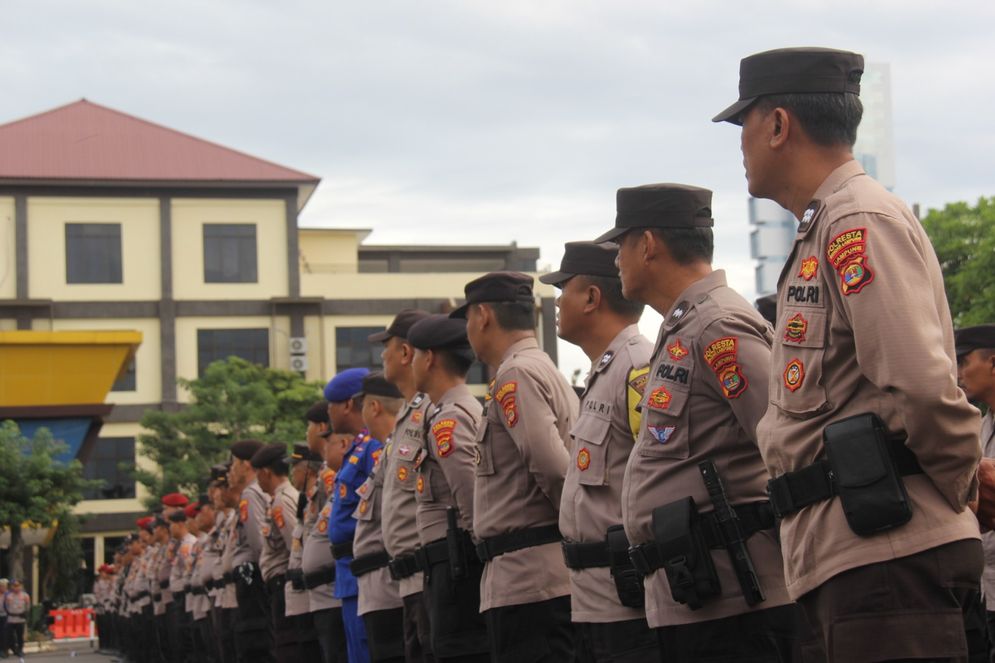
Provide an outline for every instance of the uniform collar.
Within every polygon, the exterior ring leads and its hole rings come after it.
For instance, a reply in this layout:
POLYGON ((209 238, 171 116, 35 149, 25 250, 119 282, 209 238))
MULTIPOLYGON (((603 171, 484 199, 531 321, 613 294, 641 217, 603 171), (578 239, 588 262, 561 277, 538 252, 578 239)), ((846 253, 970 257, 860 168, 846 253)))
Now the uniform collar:
POLYGON ((615 358, 623 346, 640 333, 637 324, 633 324, 626 327, 619 332, 599 358, 592 365, 588 379, 593 375, 601 372, 607 368, 615 358))
POLYGON ((464 383, 459 383, 449 388, 440 398, 440 402, 436 404, 437 408, 441 408, 442 404, 455 402, 465 395, 470 393, 469 387, 464 383))
POLYGON ((727 285, 725 273, 722 269, 714 271, 687 287, 676 299, 664 319, 663 328, 669 330, 677 326, 694 307, 707 299, 708 293, 716 289, 727 285))
POLYGON ((859 161, 852 159, 834 169, 820 185, 814 194, 813 199, 807 207, 800 220, 796 239, 803 239, 818 220, 823 209, 823 201, 830 196, 838 191, 848 182, 855 177, 866 174, 859 161))
POLYGON ((502 357, 499 365, 504 363, 515 354, 524 350, 531 349, 538 349, 538 342, 536 336, 531 336, 520 340, 511 345, 506 351, 502 357))

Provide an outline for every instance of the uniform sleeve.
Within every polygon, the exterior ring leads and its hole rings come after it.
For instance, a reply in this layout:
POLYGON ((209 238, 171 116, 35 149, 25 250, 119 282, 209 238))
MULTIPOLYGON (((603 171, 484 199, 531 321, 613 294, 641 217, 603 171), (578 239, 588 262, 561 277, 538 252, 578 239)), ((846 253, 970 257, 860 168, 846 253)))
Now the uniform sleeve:
POLYGON ((752 441, 756 443, 756 427, 768 407, 771 346, 768 336, 748 321, 734 318, 720 318, 706 327, 700 338, 701 355, 696 359, 702 363, 701 370, 705 372, 705 383, 717 397, 728 403, 738 423, 752 441))
POLYGON ((293 532, 297 524, 296 505, 293 498, 294 494, 290 491, 282 493, 280 500, 272 507, 271 512, 273 516, 273 523, 278 529, 286 545, 288 550, 292 550, 293 536, 293 532))
POLYGON ((263 529, 266 523, 268 505, 267 498, 261 490, 249 490, 248 495, 248 517, 245 526, 248 543, 257 561, 264 547, 263 529))
POLYGON ((530 472, 543 492, 554 505, 559 506, 569 456, 567 442, 563 440, 557 427, 557 416, 553 409, 553 401, 533 376, 518 368, 511 368, 500 377, 493 405, 502 408, 502 420, 530 472))
POLYGON ((363 462, 364 480, 371 475, 378 461, 383 453, 384 445, 381 441, 371 438, 367 444, 367 447, 363 462))
POLYGON ((625 404, 629 428, 634 442, 638 440, 642 416, 641 410, 639 406, 643 398, 648 380, 650 367, 647 365, 642 367, 633 368, 628 371, 626 382, 626 400, 625 404))
POLYGON ((433 446, 433 452, 451 490, 458 509, 461 522, 465 524, 473 522, 473 504, 475 473, 474 455, 475 442, 479 419, 475 420, 459 407, 441 414, 431 422, 427 443, 433 446))
POLYGON ((977 411, 968 403, 956 383, 956 368, 948 352, 943 328, 950 323, 937 309, 935 286, 929 273, 937 269, 935 255, 927 241, 911 228, 908 221, 880 214, 857 214, 833 222, 823 256, 827 259, 827 276, 833 281, 829 289, 852 329, 857 361, 864 376, 882 391, 893 396, 908 436, 906 443, 936 487, 956 511, 962 511, 977 490, 976 473, 981 454, 977 411))

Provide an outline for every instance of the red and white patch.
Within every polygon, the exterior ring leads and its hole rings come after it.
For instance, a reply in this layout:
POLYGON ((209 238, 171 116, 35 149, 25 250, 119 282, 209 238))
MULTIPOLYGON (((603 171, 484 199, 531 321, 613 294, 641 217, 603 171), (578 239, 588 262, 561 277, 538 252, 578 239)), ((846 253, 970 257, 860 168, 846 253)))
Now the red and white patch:
POLYGON ((647 406, 657 409, 662 410, 668 409, 672 400, 672 395, 666 388, 661 386, 653 390, 647 398, 647 406))
POLYGON ((867 228, 854 228, 839 234, 830 241, 826 253, 832 267, 839 275, 841 280, 840 285, 842 293, 846 296, 858 293, 874 280, 874 274, 868 263, 868 258, 866 254, 868 237, 867 228))
POLYGON ((582 448, 578 451, 577 460, 576 458, 577 467, 582 471, 586 471, 589 467, 591 463, 591 456, 590 451, 586 448, 582 448))
POLYGON ((783 381, 786 388, 793 392, 800 388, 804 382, 805 372, 804 365, 802 361, 796 358, 792 360, 787 364, 783 373, 783 381))
POLYGON ((718 379, 725 398, 733 399, 738 397, 747 390, 748 382, 738 362, 738 339, 734 337, 723 337, 712 342, 703 350, 703 357, 718 379))
POLYGON ((516 396, 517 388, 517 381, 511 381, 501 386, 497 391, 495 395, 495 399, 501 405, 508 428, 513 428, 517 423, 519 417, 517 409, 517 400, 516 396))
POLYGON ((437 452, 440 457, 446 457, 454 451, 455 447, 453 439, 453 434, 457 424, 456 420, 448 418, 436 422, 432 427, 431 431, 435 440, 437 452))
POLYGON ((801 343, 805 341, 808 327, 808 320, 799 312, 787 320, 785 328, 784 341, 792 343, 801 343))

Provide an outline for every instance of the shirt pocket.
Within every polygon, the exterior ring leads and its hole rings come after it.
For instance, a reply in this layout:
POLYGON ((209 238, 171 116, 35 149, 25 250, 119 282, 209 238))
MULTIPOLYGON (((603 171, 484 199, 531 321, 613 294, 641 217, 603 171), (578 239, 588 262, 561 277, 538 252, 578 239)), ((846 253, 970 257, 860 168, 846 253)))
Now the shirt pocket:
POLYGON ((573 425, 571 432, 575 442, 574 447, 574 462, 578 471, 578 483, 582 485, 597 486, 606 485, 605 474, 607 447, 606 441, 611 427, 611 420, 591 414, 582 414, 573 425))
POLYGON ((435 479, 435 474, 439 471, 435 468, 428 464, 424 464, 419 468, 415 482, 415 498, 417 503, 431 503, 435 501, 434 491, 432 485, 435 479))
POLYGON ((417 471, 416 460, 418 456, 419 447, 409 442, 394 442, 399 445, 396 454, 391 465, 391 470, 394 474, 397 486, 401 489, 410 492, 415 490, 416 477, 417 471))
POLYGON ((653 382, 648 388, 642 403, 642 425, 636 451, 642 456, 662 458, 685 459, 690 456, 690 432, 686 414, 691 389, 676 389, 667 383, 653 382))
MULTIPOLYGON (((360 521, 369 521, 374 519, 380 499, 381 491, 371 487, 367 496, 361 498, 354 513, 354 517, 360 521)), ((372 480, 368 480, 360 489, 369 484, 372 486, 372 480)))
POLYGON ((487 433, 490 423, 486 416, 482 420, 475 437, 474 459, 476 476, 489 476, 495 473, 493 462, 493 452, 491 443, 487 439, 487 433))
POLYGON ((823 370, 827 325, 827 316, 825 311, 807 309, 799 310, 790 308, 780 315, 775 338, 780 345, 775 355, 781 360, 771 366, 771 403, 783 412, 797 418, 807 418, 825 411, 829 407, 827 387, 824 382, 823 370))

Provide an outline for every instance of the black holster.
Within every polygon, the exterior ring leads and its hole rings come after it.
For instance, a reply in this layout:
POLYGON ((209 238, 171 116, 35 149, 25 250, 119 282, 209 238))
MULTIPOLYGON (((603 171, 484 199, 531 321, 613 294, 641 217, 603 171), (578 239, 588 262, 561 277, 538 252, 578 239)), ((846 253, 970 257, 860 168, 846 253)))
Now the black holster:
POLYGON ((692 497, 687 497, 654 509, 652 513, 652 526, 655 540, 659 548, 673 599, 679 603, 688 605, 692 610, 701 608, 704 602, 721 594, 719 579, 701 525, 697 507, 692 497))
POLYGON ((826 425, 823 435, 828 460, 835 479, 835 485, 848 525, 858 535, 867 536, 898 527, 908 522, 912 516, 912 510, 904 484, 891 454, 887 432, 882 421, 874 413, 866 413, 826 425))
POLYGON ((473 547, 468 532, 459 528, 457 510, 450 506, 447 510, 447 524, 446 541, 449 558, 450 571, 454 580, 461 580, 466 578, 468 574, 468 546, 473 547))
POLYGON ((635 608, 642 608, 645 604, 645 599, 643 579, 633 564, 629 555, 629 543, 622 525, 615 525, 607 529, 607 542, 610 564, 610 571, 621 603, 625 606, 635 608))

